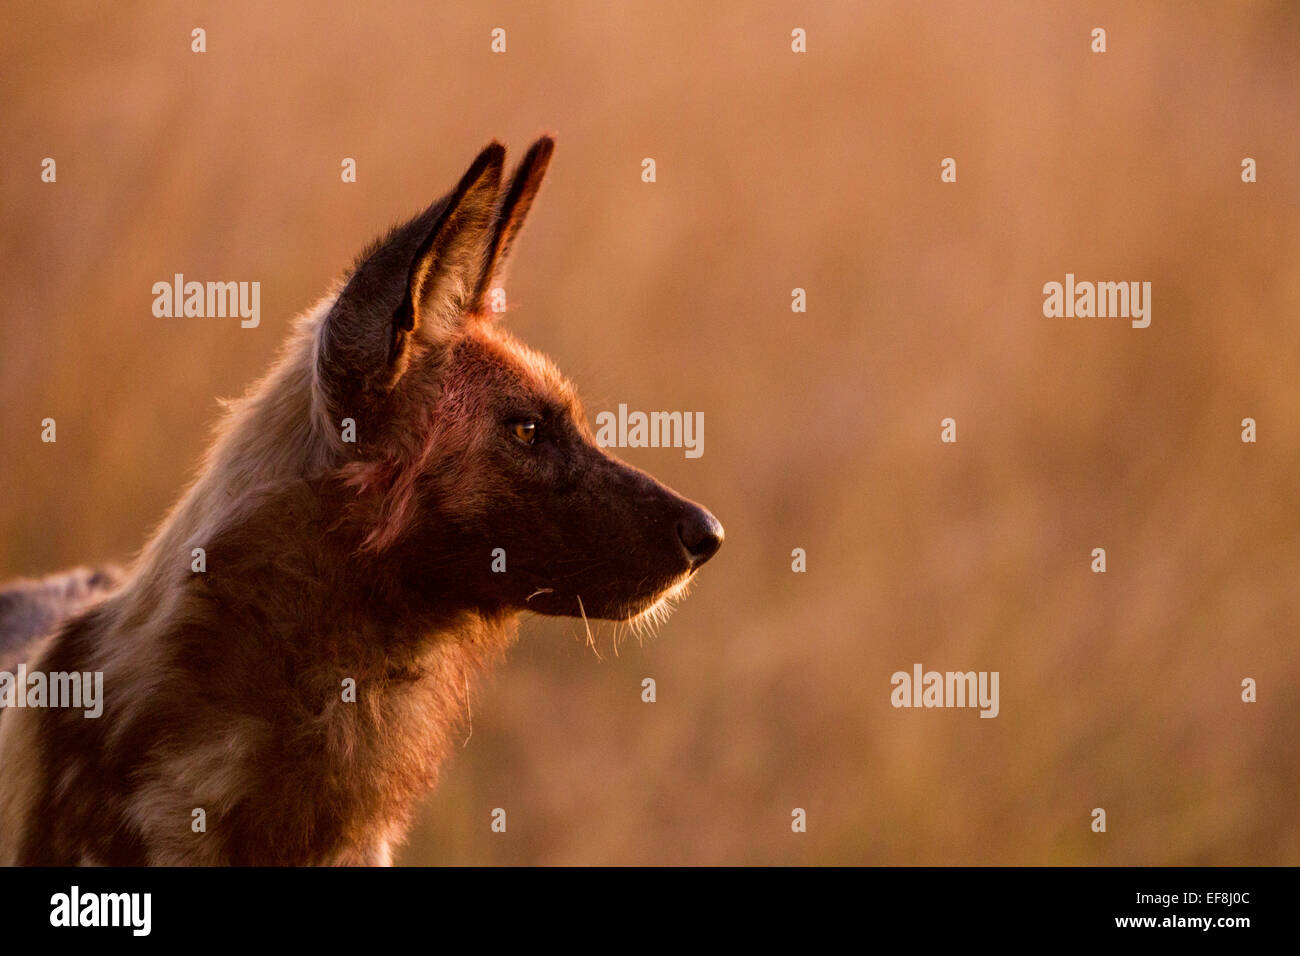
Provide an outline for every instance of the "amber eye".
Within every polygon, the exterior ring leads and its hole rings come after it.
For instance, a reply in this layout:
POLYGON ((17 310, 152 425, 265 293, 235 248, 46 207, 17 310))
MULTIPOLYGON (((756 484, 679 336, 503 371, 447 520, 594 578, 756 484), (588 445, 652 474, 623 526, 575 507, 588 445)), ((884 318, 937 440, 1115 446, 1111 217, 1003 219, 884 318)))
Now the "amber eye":
POLYGON ((532 445, 536 439, 537 427, 537 423, 532 421, 520 421, 511 425, 511 429, 514 436, 518 441, 526 445, 532 445))

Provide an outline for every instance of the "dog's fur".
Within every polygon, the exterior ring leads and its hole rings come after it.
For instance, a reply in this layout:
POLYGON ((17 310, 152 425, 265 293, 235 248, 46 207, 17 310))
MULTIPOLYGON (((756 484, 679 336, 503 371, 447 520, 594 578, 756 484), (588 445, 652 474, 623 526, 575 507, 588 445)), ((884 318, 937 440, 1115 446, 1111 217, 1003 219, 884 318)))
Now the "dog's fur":
POLYGON ((408 828, 414 802, 432 783, 465 711, 471 677, 508 647, 520 611, 622 620, 659 612, 721 544, 722 528, 710 514, 597 448, 573 390, 551 363, 495 325, 485 308, 551 158, 552 141, 541 139, 502 188, 504 149, 494 142, 480 154, 453 192, 365 251, 344 283, 301 319, 272 371, 228 410, 199 475, 122 579, 85 572, 0 592, 0 658, 42 672, 103 672, 105 713, 97 720, 63 709, 0 709, 0 864, 384 864, 408 828), (206 549, 206 571, 191 569, 194 548, 206 549), (498 547, 506 554, 506 573, 491 568, 498 547), (343 439, 346 418, 355 423, 355 443, 343 439), (355 681, 355 703, 344 698, 347 681, 355 681))
POLYGON ((96 569, 81 568, 35 580, 22 579, 10 582, 0 591, 0 672, 12 672, 15 666, 26 659, 27 644, 34 639, 51 631, 56 625, 110 593, 121 583, 123 572, 114 565, 96 569))

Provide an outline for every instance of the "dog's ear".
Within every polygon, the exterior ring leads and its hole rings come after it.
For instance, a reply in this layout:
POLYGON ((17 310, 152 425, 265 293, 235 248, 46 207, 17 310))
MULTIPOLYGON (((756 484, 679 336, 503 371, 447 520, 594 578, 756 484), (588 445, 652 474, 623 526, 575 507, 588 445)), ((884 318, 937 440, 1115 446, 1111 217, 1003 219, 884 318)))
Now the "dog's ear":
POLYGON ((497 211, 505 149, 495 141, 481 152, 452 192, 371 246, 363 255, 324 322, 317 359, 318 378, 331 405, 339 408, 367 395, 390 391, 405 371, 414 353, 421 349, 445 347, 463 331, 467 316, 478 308, 475 294, 494 247, 497 211))
POLYGON ((550 161, 555 143, 551 136, 543 136, 532 145, 516 169, 496 217, 493 234, 487 257, 474 294, 474 311, 482 311, 491 288, 503 281, 505 270, 513 244, 522 227, 534 199, 540 187, 550 161))

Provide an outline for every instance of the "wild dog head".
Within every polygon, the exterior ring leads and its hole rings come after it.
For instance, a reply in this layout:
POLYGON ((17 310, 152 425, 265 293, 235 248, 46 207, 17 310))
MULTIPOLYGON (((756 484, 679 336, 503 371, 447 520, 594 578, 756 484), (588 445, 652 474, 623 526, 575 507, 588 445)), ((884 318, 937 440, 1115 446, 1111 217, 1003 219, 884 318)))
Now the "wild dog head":
POLYGON ((350 459, 341 471, 352 494, 349 515, 362 534, 361 550, 384 558, 408 598, 496 613, 521 610, 620 620, 646 613, 676 595, 721 545, 724 531, 714 515, 597 447, 575 390, 547 358, 517 341, 495 321, 487 304, 500 287, 506 263, 551 158, 554 141, 546 137, 534 144, 503 187, 504 148, 495 142, 482 151, 451 193, 365 251, 320 327, 316 365, 317 391, 328 421, 355 421, 356 444, 339 448, 350 459))

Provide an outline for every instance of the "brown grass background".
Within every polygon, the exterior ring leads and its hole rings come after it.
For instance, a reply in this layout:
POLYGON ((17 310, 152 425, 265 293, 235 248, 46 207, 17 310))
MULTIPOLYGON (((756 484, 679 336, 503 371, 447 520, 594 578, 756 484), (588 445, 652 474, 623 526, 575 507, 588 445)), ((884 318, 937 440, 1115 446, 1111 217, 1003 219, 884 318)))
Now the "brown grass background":
POLYGON ((510 324, 577 380, 590 412, 618 406, 705 412, 705 456, 632 449, 625 456, 720 515, 728 543, 657 639, 589 651, 581 623, 526 619, 520 644, 475 701, 472 737, 424 808, 401 863, 1300 864, 1297 623, 1300 312, 1300 8, 1292 3, 503 3, 33 4, 8 9, 0 49, 0 575, 130 557, 188 479, 222 396, 237 394, 268 365, 292 315, 309 305, 373 234, 449 189, 481 145, 500 137, 518 156, 537 132, 556 130, 560 148, 512 269, 510 324), (1001 715, 891 709, 889 675, 918 661, 928 668, 1001 671, 1001 715), (245 331, 232 319, 155 320, 150 286, 178 271, 193 279, 262 281, 262 327, 245 331), (1070 271, 1083 279, 1152 281, 1154 322, 1043 318, 1041 285, 1070 271), (1090 550, 1107 548, 1109 573, 1089 573, 1090 550), (958 419, 958 444, 938 442, 944 416, 958 419), (42 157, 57 158, 58 184, 38 181, 42 157), (958 183, 939 183, 942 157, 958 159, 958 183), (1092 27, 1107 28, 1109 53, 1089 52, 1092 27), (341 157, 357 158, 359 182, 340 183, 341 157), (1258 445, 1238 440, 1244 416, 1259 421, 1258 445), (488 51, 494 26, 508 29, 508 54, 488 51), (1107 808, 1109 833, 1089 831, 1091 808, 1107 808), (1259 161, 1259 183, 1240 182, 1242 157, 1259 161), (192 27, 208 30, 208 53, 189 52, 192 27), (508 809, 508 833, 489 832, 492 808, 508 809), (808 54, 789 52, 794 26, 808 30, 808 54), (38 440, 44 416, 57 418, 58 444, 38 440), (1259 681, 1259 703, 1239 701, 1244 676, 1259 681), (791 808, 807 808, 809 832, 791 833, 791 808), (791 548, 808 549, 808 573, 791 573, 791 548), (793 287, 807 288, 808 313, 790 313, 793 287), (658 680, 658 703, 640 702, 644 676, 658 680), (657 159, 658 183, 640 182, 644 156, 657 159))

